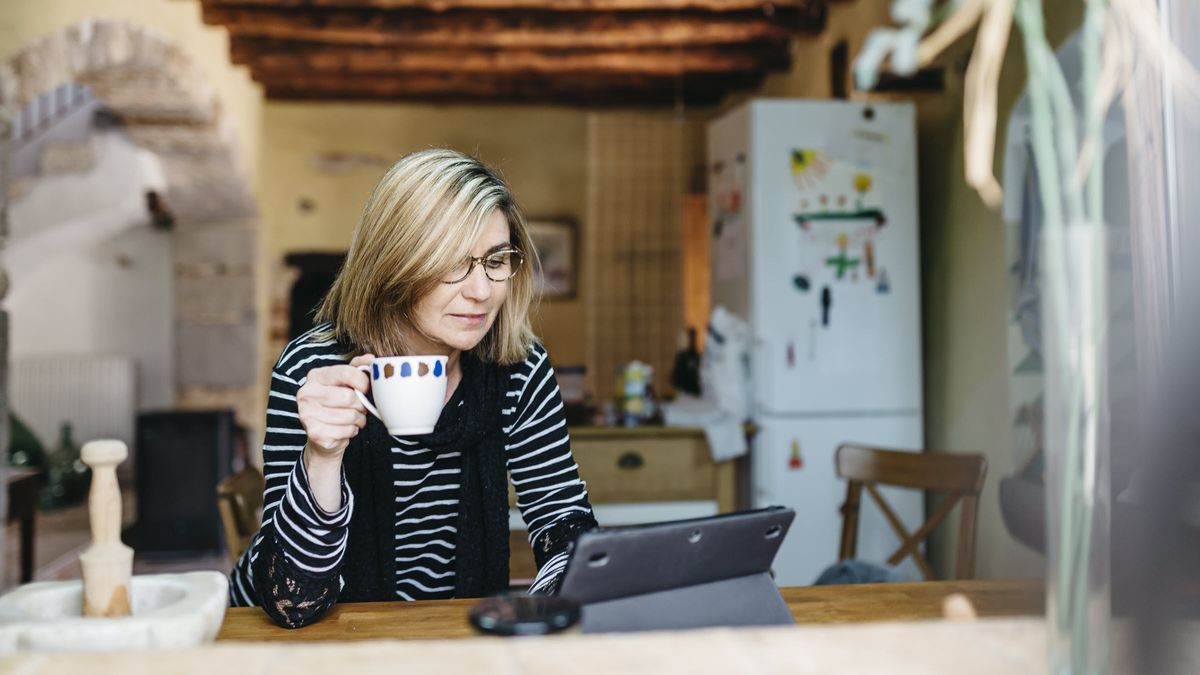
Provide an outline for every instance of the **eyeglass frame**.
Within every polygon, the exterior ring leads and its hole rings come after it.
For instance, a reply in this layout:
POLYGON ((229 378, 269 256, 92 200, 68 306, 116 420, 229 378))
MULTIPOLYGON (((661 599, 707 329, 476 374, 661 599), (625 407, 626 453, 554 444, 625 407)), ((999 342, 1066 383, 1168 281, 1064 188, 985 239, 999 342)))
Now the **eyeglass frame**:
POLYGON ((450 285, 461 283, 470 277, 476 265, 478 265, 483 269, 485 277, 490 281, 494 283, 505 283, 515 275, 525 259, 525 254, 520 250, 514 247, 510 247, 489 253, 483 256, 467 256, 469 262, 467 271, 463 276, 453 281, 448 281, 442 278, 441 283, 450 285), (488 270, 485 263, 487 259, 500 254, 516 254, 518 261, 512 268, 509 276, 501 280, 497 280, 488 275, 488 270))

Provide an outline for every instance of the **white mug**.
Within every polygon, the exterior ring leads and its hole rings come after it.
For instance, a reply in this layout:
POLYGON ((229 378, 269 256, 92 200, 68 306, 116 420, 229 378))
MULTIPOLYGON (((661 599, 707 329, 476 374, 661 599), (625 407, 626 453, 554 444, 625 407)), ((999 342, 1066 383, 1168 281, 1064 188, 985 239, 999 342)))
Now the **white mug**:
POLYGON ((369 411, 384 422, 389 434, 399 436, 427 434, 433 431, 443 407, 448 380, 447 373, 447 357, 443 355, 377 357, 371 364, 357 367, 370 375, 374 405, 359 391, 355 390, 356 395, 369 411))

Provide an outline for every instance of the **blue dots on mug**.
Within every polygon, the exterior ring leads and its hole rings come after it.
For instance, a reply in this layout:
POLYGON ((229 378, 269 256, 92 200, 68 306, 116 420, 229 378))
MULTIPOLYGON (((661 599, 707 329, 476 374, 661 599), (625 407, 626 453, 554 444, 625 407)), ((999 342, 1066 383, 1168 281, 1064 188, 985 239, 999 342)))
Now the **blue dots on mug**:
POLYGON ((372 366, 373 380, 379 380, 380 378, 379 365, 373 363, 372 366))
POLYGON ((412 374, 412 369, 409 363, 406 362, 401 364, 400 375, 402 377, 410 377, 412 374))
POLYGON ((435 360, 435 365, 433 371, 435 377, 440 377, 442 374, 442 365, 440 360, 435 360))

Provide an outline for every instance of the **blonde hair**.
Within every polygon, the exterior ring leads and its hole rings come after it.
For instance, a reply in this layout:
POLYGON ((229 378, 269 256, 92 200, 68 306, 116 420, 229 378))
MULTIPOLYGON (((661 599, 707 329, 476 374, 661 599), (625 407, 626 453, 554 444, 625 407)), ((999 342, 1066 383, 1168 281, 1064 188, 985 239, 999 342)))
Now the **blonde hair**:
POLYGON ((510 243, 528 258, 508 281, 507 296, 491 329, 471 352, 481 360, 509 365, 525 359, 535 340, 528 315, 537 298, 532 273, 535 255, 523 216, 506 182, 477 158, 452 150, 434 149, 412 153, 401 158, 382 177, 366 203, 352 239, 345 263, 317 311, 316 320, 333 324, 320 335, 381 356, 411 354, 412 336, 420 330, 412 319, 413 308, 464 260, 484 231, 488 219, 497 208, 506 216, 510 231, 510 243))

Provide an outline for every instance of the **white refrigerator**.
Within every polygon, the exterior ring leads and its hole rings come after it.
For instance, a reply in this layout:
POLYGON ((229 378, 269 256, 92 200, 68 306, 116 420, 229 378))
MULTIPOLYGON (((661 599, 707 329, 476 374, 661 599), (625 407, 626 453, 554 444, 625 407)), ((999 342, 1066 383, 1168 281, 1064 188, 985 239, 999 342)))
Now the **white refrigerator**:
MULTIPOLYGON (((778 504, 793 507, 798 515, 774 564, 779 585, 810 585, 823 569, 837 560, 845 485, 834 473, 834 450, 844 441, 913 451, 923 448, 921 343, 915 109, 911 104, 774 99, 750 101, 709 124, 708 147, 712 266, 712 300, 746 321, 750 329, 751 418, 761 428, 752 445, 753 506, 778 504)), ((856 557, 881 563, 899 546, 899 539, 864 491, 856 557)), ((883 492, 911 533, 924 521, 923 496, 916 491, 885 488, 883 492)), ((916 576, 916 567, 908 559, 900 571, 916 576)))

